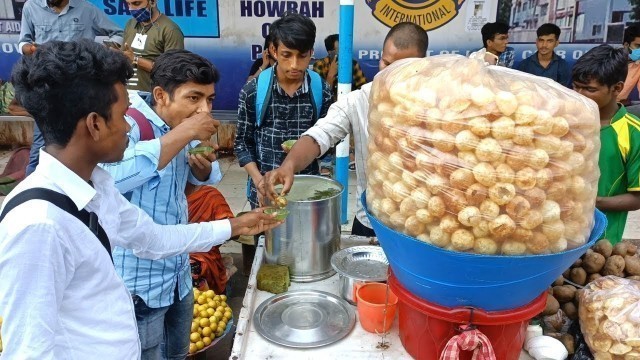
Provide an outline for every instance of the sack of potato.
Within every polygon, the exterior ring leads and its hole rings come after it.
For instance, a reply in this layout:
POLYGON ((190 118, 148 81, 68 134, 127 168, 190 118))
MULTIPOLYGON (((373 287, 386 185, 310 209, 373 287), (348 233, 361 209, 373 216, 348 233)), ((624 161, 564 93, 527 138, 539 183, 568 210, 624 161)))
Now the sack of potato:
POLYGON ((579 313, 581 329, 586 341, 594 356, 594 360, 623 360, 640 359, 640 282, 613 276, 606 276, 595 280, 579 292, 579 313))
POLYGON ((500 67, 486 66, 480 61, 454 55, 397 61, 375 78, 370 99, 367 204, 371 213, 389 227, 436 246, 450 250, 487 254, 515 255, 556 253, 584 245, 593 226, 594 207, 598 181, 599 125, 598 107, 593 102, 551 80, 500 67))

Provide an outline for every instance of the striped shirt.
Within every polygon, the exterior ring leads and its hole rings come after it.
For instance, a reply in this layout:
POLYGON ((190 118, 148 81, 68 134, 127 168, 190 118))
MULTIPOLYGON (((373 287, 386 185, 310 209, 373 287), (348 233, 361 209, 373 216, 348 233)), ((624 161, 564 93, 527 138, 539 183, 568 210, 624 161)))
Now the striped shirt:
MULTIPOLYGON (((610 197, 640 190, 640 121, 636 116, 629 114, 624 106, 620 105, 619 109, 612 119, 610 125, 601 128, 600 133, 601 145, 599 157, 600 177, 598 184, 598 197, 610 197)), ((625 226, 628 213, 627 211, 604 211, 608 221, 608 225, 603 237, 608 239, 613 244, 621 241, 625 226)))
MULTIPOLYGON (((126 117, 130 125, 129 144, 122 161, 111 164, 100 164, 115 178, 115 184, 120 192, 131 196, 130 202, 144 210, 157 224, 187 224, 187 200, 184 192, 187 181, 196 185, 215 184, 221 180, 220 168, 217 162, 212 163, 212 171, 208 181, 202 182, 196 179, 191 172, 187 159, 187 151, 191 148, 197 146, 199 142, 193 142, 179 152, 163 170, 157 170, 160 153, 160 138, 171 130, 161 118, 133 91, 129 91, 131 106, 141 112, 150 120, 155 136, 154 140, 140 141, 140 130, 134 120, 126 117)), ((149 307, 156 308, 168 306, 173 303, 173 292, 178 284, 180 299, 184 298, 192 289, 189 257, 187 253, 158 260, 149 260, 136 257, 131 250, 115 247, 113 254, 116 271, 121 276, 132 295, 139 295, 149 307)))
MULTIPOLYGON (((239 96, 237 131, 234 149, 241 168, 254 161, 262 175, 280 166, 286 155, 280 146, 284 141, 297 139, 306 131, 314 125, 317 119, 313 119, 313 107, 308 80, 290 97, 274 78, 271 100, 267 107, 265 116, 260 127, 256 127, 255 101, 256 103, 257 79, 250 80, 242 89, 239 96)), ((319 112, 319 117, 324 117, 332 100, 331 88, 323 81, 323 100, 322 107, 319 112)), ((257 206, 257 192, 253 183, 249 177, 248 198, 252 205, 257 206)), ((313 162, 310 166, 303 170, 301 174, 319 174, 319 167, 317 162, 313 162)), ((277 72, 275 67, 272 75, 275 77, 277 72)))

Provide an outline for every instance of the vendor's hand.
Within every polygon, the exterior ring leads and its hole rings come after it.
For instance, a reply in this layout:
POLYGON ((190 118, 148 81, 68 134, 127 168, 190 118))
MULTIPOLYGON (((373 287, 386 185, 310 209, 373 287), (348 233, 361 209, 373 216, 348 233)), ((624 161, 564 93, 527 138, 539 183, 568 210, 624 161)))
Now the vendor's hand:
POLYGON ((130 62, 133 62, 135 56, 132 49, 131 48, 128 43, 124 43, 124 45, 122 48, 122 53, 128 58, 130 62))
POLYGON ((266 173, 263 181, 265 189, 265 194, 272 202, 276 200, 274 199, 279 196, 285 196, 290 190, 294 180, 294 173, 293 169, 285 165, 280 167, 266 173), (275 186, 279 184, 283 185, 282 191, 279 195, 276 191, 275 186))
POLYGON ((277 221, 275 218, 276 214, 264 214, 264 208, 257 208, 238 217, 229 219, 232 232, 231 237, 242 235, 256 235, 277 227, 285 221, 277 221))
POLYGON ((220 123, 219 121, 214 119, 209 112, 201 112, 183 120, 176 128, 180 128, 189 131, 193 140, 208 141, 210 140, 212 135, 216 133, 220 123))
MULTIPOLYGON (((212 162, 216 161, 215 152, 212 152, 208 154, 189 154, 188 158, 188 162, 190 167, 193 174, 198 180, 202 181, 206 181, 209 177, 211 172, 212 166, 212 162)), ((217 150, 217 145, 205 145, 210 146, 217 150)))

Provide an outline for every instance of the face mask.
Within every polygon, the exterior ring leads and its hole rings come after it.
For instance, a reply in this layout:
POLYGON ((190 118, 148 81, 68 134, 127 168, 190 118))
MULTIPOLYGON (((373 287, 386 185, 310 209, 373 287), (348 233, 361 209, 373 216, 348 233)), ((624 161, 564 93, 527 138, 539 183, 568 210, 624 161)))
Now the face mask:
POLYGON ((629 55, 630 59, 635 62, 636 61, 640 60, 640 48, 632 50, 630 54, 629 55))
POLYGON ((131 16, 137 21, 142 23, 150 21, 152 16, 151 11, 147 8, 144 8, 140 9, 130 10, 131 16))

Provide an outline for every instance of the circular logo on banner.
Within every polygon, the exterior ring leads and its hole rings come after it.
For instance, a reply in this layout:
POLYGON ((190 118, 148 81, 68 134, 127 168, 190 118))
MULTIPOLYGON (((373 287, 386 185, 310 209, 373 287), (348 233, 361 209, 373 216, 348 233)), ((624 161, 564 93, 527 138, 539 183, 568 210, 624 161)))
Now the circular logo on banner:
POLYGON ((387 26, 391 27, 401 22, 413 22, 420 26, 426 31, 434 30, 446 24, 457 16, 460 8, 465 0, 365 0, 367 4, 372 10, 373 16, 378 20, 387 26))

